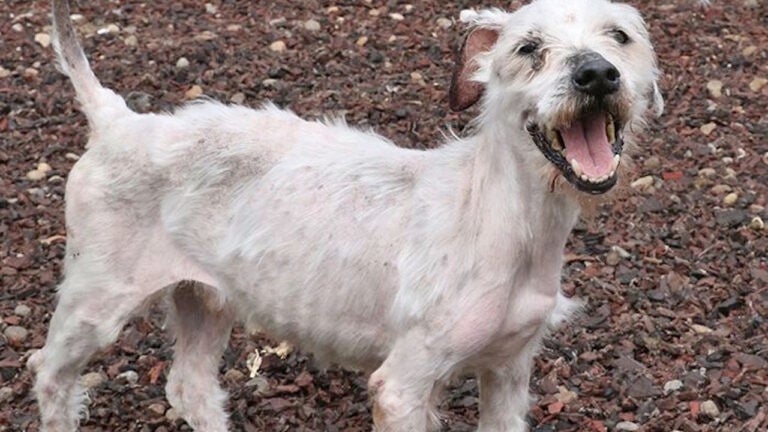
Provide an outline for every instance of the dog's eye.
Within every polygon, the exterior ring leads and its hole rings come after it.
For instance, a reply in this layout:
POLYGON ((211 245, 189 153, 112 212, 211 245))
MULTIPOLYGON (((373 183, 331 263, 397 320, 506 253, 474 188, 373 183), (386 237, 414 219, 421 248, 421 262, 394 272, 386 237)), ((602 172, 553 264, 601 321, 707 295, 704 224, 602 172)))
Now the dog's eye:
POLYGON ((614 29, 611 33, 616 41, 621 45, 625 45, 630 42, 630 39, 626 32, 620 29, 614 29))
POLYGON ((522 55, 528 55, 532 54, 537 51, 539 47, 538 43, 533 41, 529 41, 519 47, 517 52, 522 55))

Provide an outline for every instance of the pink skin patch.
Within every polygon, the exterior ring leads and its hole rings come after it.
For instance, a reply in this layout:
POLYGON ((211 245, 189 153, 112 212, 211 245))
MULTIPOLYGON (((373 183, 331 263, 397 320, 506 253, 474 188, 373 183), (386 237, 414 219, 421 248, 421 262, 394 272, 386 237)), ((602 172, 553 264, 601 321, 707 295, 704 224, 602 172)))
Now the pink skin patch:
POLYGON ((596 178, 610 174, 614 155, 612 148, 612 143, 608 142, 606 131, 606 115, 602 113, 594 113, 573 122, 569 127, 560 130, 565 147, 566 160, 570 161, 575 159, 581 167, 583 173, 592 178, 596 178))

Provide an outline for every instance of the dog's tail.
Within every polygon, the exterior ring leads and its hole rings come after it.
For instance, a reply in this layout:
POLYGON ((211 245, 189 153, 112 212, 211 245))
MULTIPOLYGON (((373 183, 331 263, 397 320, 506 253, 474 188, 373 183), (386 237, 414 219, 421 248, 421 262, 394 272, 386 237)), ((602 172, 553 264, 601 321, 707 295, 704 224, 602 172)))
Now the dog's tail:
POLYGON ((53 0, 53 44, 61 71, 71 79, 78 99, 82 105, 83 110, 93 128, 100 126, 126 114, 132 113, 125 103, 124 99, 110 90, 103 87, 94 74, 78 40, 70 16, 69 0, 53 0))

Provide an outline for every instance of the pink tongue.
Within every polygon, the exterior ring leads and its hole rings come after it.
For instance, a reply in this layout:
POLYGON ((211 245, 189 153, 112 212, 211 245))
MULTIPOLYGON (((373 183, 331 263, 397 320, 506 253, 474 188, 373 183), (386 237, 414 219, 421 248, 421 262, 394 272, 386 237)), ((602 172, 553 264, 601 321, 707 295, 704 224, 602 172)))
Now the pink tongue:
POLYGON ((592 178, 596 178, 609 174, 612 167, 613 157, 612 145, 608 141, 606 133, 606 118, 604 114, 592 114, 575 122, 569 127, 560 131, 564 142, 566 153, 566 158, 569 162, 574 159, 578 162, 584 174, 592 178))

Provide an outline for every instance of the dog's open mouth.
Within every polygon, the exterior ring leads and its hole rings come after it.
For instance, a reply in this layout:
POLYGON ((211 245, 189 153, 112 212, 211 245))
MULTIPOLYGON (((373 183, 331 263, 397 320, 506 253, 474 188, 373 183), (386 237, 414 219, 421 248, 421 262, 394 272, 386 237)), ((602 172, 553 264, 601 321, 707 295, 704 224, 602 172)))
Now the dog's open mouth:
POLYGON ((558 127, 528 123, 527 128, 537 146, 548 160, 560 170, 563 176, 579 190, 593 194, 601 194, 607 192, 616 184, 618 167, 623 146, 623 140, 621 134, 622 126, 615 116, 607 112, 599 111, 587 111, 568 124, 558 127))

